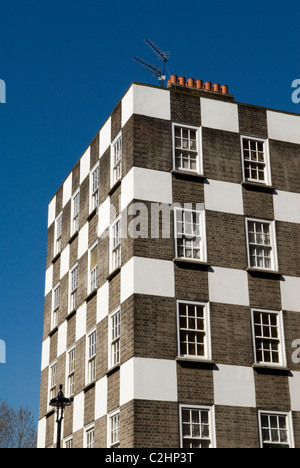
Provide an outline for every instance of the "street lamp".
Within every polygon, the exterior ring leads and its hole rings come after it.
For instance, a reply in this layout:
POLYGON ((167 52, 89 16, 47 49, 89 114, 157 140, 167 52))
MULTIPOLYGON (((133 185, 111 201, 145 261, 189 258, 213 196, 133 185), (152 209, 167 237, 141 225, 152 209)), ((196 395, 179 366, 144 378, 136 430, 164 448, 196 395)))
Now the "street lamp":
POLYGON ((73 403, 72 402, 71 400, 65 397, 62 391, 64 385, 60 385, 60 390, 56 398, 53 398, 50 402, 50 406, 56 408, 57 414, 57 421, 56 421, 58 425, 57 438, 57 449, 61 449, 61 429, 64 411, 65 407, 69 406, 73 403))

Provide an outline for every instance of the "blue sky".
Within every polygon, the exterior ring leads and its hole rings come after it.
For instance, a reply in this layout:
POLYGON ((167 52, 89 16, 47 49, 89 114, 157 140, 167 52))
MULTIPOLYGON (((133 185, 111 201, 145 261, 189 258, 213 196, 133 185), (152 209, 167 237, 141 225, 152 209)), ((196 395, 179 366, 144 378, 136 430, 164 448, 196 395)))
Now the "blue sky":
POLYGON ((171 51, 168 66, 170 73, 229 85, 229 89, 238 101, 299 113, 300 107, 291 101, 292 81, 300 78, 299 44, 300 1, 277 2, 265 0, 213 2, 166 0, 162 1, 80 0, 0 0, 1 27, 0 32, 0 79, 5 80, 7 91, 7 104, 0 104, 0 157, 1 161, 0 186, 1 199, 0 250, 0 339, 5 340, 7 348, 7 365, 0 365, 0 398, 5 399, 13 406, 28 405, 38 417, 45 264, 46 259, 47 213, 48 203, 133 80, 156 85, 157 80, 131 59, 137 55, 154 64, 158 63, 155 57, 142 40, 150 37, 164 50, 171 51))

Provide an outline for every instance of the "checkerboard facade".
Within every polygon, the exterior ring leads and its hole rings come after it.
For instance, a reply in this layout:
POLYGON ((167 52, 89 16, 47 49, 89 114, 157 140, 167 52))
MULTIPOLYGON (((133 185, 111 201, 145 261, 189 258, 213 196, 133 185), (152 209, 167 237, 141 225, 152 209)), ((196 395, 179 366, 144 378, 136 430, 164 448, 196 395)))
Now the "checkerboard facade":
POLYGON ((65 447, 157 447, 172 448, 215 447, 252 448, 277 446, 300 447, 300 366, 297 352, 300 336, 300 116, 236 102, 233 96, 172 85, 167 89, 133 83, 49 204, 47 259, 38 446, 54 448, 56 438, 55 415, 49 406, 50 397, 64 384, 65 393, 73 399, 73 405, 66 409, 62 436, 65 447), (157 237, 151 236, 151 220, 144 222, 154 206, 190 206, 189 210, 181 210, 181 226, 201 227, 201 234, 179 240, 176 210, 170 209, 169 226, 170 236, 163 236, 160 223, 157 237), (138 218, 144 230, 135 236, 122 236, 125 217, 129 226, 138 218))

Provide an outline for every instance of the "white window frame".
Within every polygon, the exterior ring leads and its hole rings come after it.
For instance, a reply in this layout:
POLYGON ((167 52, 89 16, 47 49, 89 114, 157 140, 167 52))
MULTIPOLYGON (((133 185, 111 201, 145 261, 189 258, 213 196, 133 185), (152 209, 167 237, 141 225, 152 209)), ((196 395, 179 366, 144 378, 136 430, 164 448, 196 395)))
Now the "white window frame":
POLYGON ((270 161, 269 140, 251 136, 241 135, 241 151, 242 161, 243 177, 243 181, 246 182, 258 184, 262 185, 271 186, 271 176, 270 161), (259 179, 246 178, 245 169, 245 165, 244 148, 243 141, 245 140, 252 141, 262 143, 264 148, 264 159, 265 169, 264 173, 265 179, 264 181, 258 180, 259 179))
POLYGON ((109 324, 108 331, 109 335, 108 344, 108 365, 109 369, 114 367, 120 365, 121 357, 121 309, 120 307, 115 310, 109 315, 109 324), (116 335, 113 335, 113 332, 116 331, 116 326, 113 326, 114 320, 119 315, 119 321, 117 327, 117 331, 116 335), (115 346, 119 347, 117 351, 119 358, 115 361, 115 346), (119 328, 119 333, 117 332, 119 328))
POLYGON ((74 396, 75 394, 75 382, 76 362, 76 347, 75 345, 71 347, 71 348, 67 350, 66 363, 66 394, 69 398, 74 396), (74 368, 71 368, 70 365, 71 361, 70 360, 70 354, 74 352, 74 368), (74 386, 73 393, 71 390, 71 378, 74 380, 72 384, 73 388, 74 386))
POLYGON ((99 205, 100 193, 99 195, 100 181, 100 164, 98 161, 97 163, 92 169, 90 173, 90 213, 94 211, 99 205), (96 190, 94 187, 94 174, 97 169, 98 171, 98 184, 96 190))
MULTIPOLYGON (((282 416, 286 418, 286 422, 287 436, 288 440, 286 445, 289 445, 289 448, 295 448, 294 435, 293 431, 293 427, 292 412, 281 412, 273 411, 265 410, 267 411, 261 410, 259 410, 258 413, 259 430, 260 436, 260 448, 265 448, 263 447, 264 443, 263 433, 262 420, 262 416, 264 415, 272 417, 273 416, 280 417, 282 416)), ((271 445, 278 445, 278 444, 271 442, 265 442, 270 444, 271 445)))
POLYGON ((91 329, 86 336, 86 385, 88 385, 96 381, 96 373, 97 369, 96 365, 97 351, 97 332, 96 328, 91 329), (94 344, 90 342, 90 336, 91 338, 94 334, 95 338, 94 344), (91 352, 94 351, 93 355, 91 352), (95 348, 93 351, 93 347, 95 348))
MULTIPOLYGON (((254 218, 246 218, 245 221, 246 225, 247 245, 248 264, 248 268, 252 270, 263 271, 278 271, 278 260, 277 251, 276 232, 275 221, 266 220, 262 219, 254 218), (271 263, 271 268, 264 267, 254 266, 251 265, 250 246, 249 224, 250 222, 262 224, 269 224, 270 240, 271 255, 270 259, 271 263)), ((259 244, 253 244, 256 245, 261 245, 259 244)))
POLYGON ((172 122, 172 137, 173 159, 173 169, 176 171, 188 172, 201 175, 203 174, 203 168, 202 145, 202 127, 198 127, 196 126, 178 123, 172 122), (177 127, 184 129, 188 129, 196 131, 197 151, 194 152, 197 154, 197 166, 195 170, 194 169, 180 168, 176 167, 176 151, 175 128, 177 127))
POLYGON ((174 210, 174 227, 175 249, 175 255, 177 260, 184 260, 194 262, 203 263, 207 263, 206 240, 206 229, 205 210, 200 210, 187 208, 183 208, 175 207, 174 210), (181 220, 182 220, 186 213, 191 213, 199 215, 199 225, 200 223, 199 232, 199 236, 200 242, 199 249, 192 247, 191 250, 199 250, 200 254, 200 258, 189 257, 185 256, 179 256, 179 246, 178 239, 180 239, 178 236, 178 226, 179 216, 181 220))
POLYGON ((54 256, 55 256, 61 253, 62 249, 62 239, 63 219, 63 213, 62 210, 56 218, 55 221, 54 230, 55 228, 54 235, 54 256))
POLYGON ((122 255, 121 245, 122 235, 122 231, 121 215, 120 215, 111 223, 110 228, 110 273, 114 272, 116 270, 121 267, 122 255), (116 244, 115 245, 115 240, 116 238, 114 232, 115 227, 118 223, 119 225, 119 236, 117 239, 120 241, 116 244))
POLYGON ((57 389, 58 385, 57 384, 57 380, 58 368, 57 361, 53 361, 49 366, 49 375, 48 392, 48 396, 49 398, 48 403, 48 407, 49 411, 51 409, 50 404, 51 399, 55 398, 56 397, 58 392, 57 389), (53 368, 56 371, 54 375, 52 373, 53 368))
POLYGON ((120 180, 122 179, 122 160, 123 150, 122 143, 123 145, 122 138, 122 130, 113 141, 111 145, 111 188, 120 180), (121 141, 121 149, 118 154, 120 153, 120 157, 115 163, 115 147, 118 142, 121 141))
POLYGON ((80 213, 80 186, 74 193, 72 197, 71 206, 71 236, 75 234, 77 232, 79 232, 80 222, 80 217, 79 219, 80 213))
POLYGON ((120 410, 118 407, 118 409, 108 414, 107 419, 107 448, 117 448, 120 446, 120 431, 121 427, 120 420, 120 410), (114 430, 112 427, 112 419, 116 417, 118 415, 119 425, 120 426, 116 426, 118 431, 117 434, 119 437, 117 437, 115 441, 112 441, 112 434, 114 430))
MULTIPOLYGON (((91 246, 88 251, 88 292, 89 294, 96 290, 98 290, 97 289, 99 285, 99 266, 97 262, 97 264, 92 270, 91 267, 91 252, 96 248, 97 250, 98 242, 99 241, 95 241, 91 246)), ((98 263, 98 259, 97 257, 97 261, 98 263)), ((97 254, 98 256, 98 251, 97 254)))
MULTIPOLYGON (((183 410, 208 411, 208 418, 210 431, 210 435, 209 439, 203 438, 202 440, 210 440, 210 448, 216 448, 216 440, 215 417, 215 406, 207 406, 189 405, 185 404, 183 405, 179 405, 180 432, 180 448, 184 449, 184 445, 183 422, 183 410)), ((199 438, 195 438, 195 441, 199 440, 200 442, 202 437, 197 437, 199 438)), ((193 439, 190 436, 189 439, 193 439)))
POLYGON ((78 295, 79 275, 79 269, 78 271, 79 266, 77 262, 70 270, 69 275, 69 307, 68 305, 69 314, 78 308, 78 295), (74 287, 73 282, 73 274, 77 269, 77 285, 78 286, 74 287))
MULTIPOLYGON (((197 361, 209 361, 212 359, 211 350, 211 340, 210 317, 210 310, 209 303, 189 301, 183 300, 177 300, 177 333, 178 353, 178 357, 183 359, 197 361), (181 354, 181 336, 180 315, 180 304, 195 306, 199 306, 203 308, 204 316, 204 331, 205 335, 204 342, 204 356, 198 356, 186 354, 185 355, 181 354)), ((190 333, 193 332, 191 328, 190 333)))
POLYGON ((95 426, 93 422, 92 424, 84 428, 84 448, 88 449, 95 448, 95 426), (92 441, 89 441, 89 435, 92 434, 92 441), (88 445, 93 445, 91 446, 88 445))
MULTIPOLYGON (((254 360, 255 364, 270 367, 285 367, 287 366, 285 346, 284 330, 283 319, 283 315, 282 311, 278 311, 256 308, 252 308, 251 311, 252 333, 253 340, 254 360), (278 338, 276 341, 274 337, 274 341, 279 342, 279 363, 264 361, 265 360, 259 361, 257 358, 256 339, 255 322, 254 317, 255 313, 261 313, 276 316, 277 320, 278 338)), ((269 337, 264 337, 266 341, 269 337)))
POLYGON ((55 286, 52 291, 52 304, 51 323, 51 330, 53 330, 58 327, 59 323, 59 318, 61 294, 60 282, 55 285, 55 286), (57 301, 56 294, 57 290, 58 292, 58 303, 55 301, 57 301))
POLYGON ((73 449, 73 436, 71 436, 64 439, 64 448, 67 449, 73 449))

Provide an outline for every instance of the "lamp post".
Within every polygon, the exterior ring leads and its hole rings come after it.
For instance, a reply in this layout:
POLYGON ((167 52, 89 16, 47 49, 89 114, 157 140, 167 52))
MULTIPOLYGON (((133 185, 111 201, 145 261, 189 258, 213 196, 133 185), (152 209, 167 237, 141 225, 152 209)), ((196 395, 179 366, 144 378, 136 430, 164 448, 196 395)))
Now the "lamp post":
POLYGON ((57 449, 61 449, 61 429, 63 418, 64 411, 65 407, 72 405, 72 401, 64 396, 62 389, 63 389, 63 385, 60 385, 60 390, 56 398, 53 398, 50 402, 50 406, 56 408, 57 414, 57 421, 56 421, 58 425, 57 436, 57 449))

